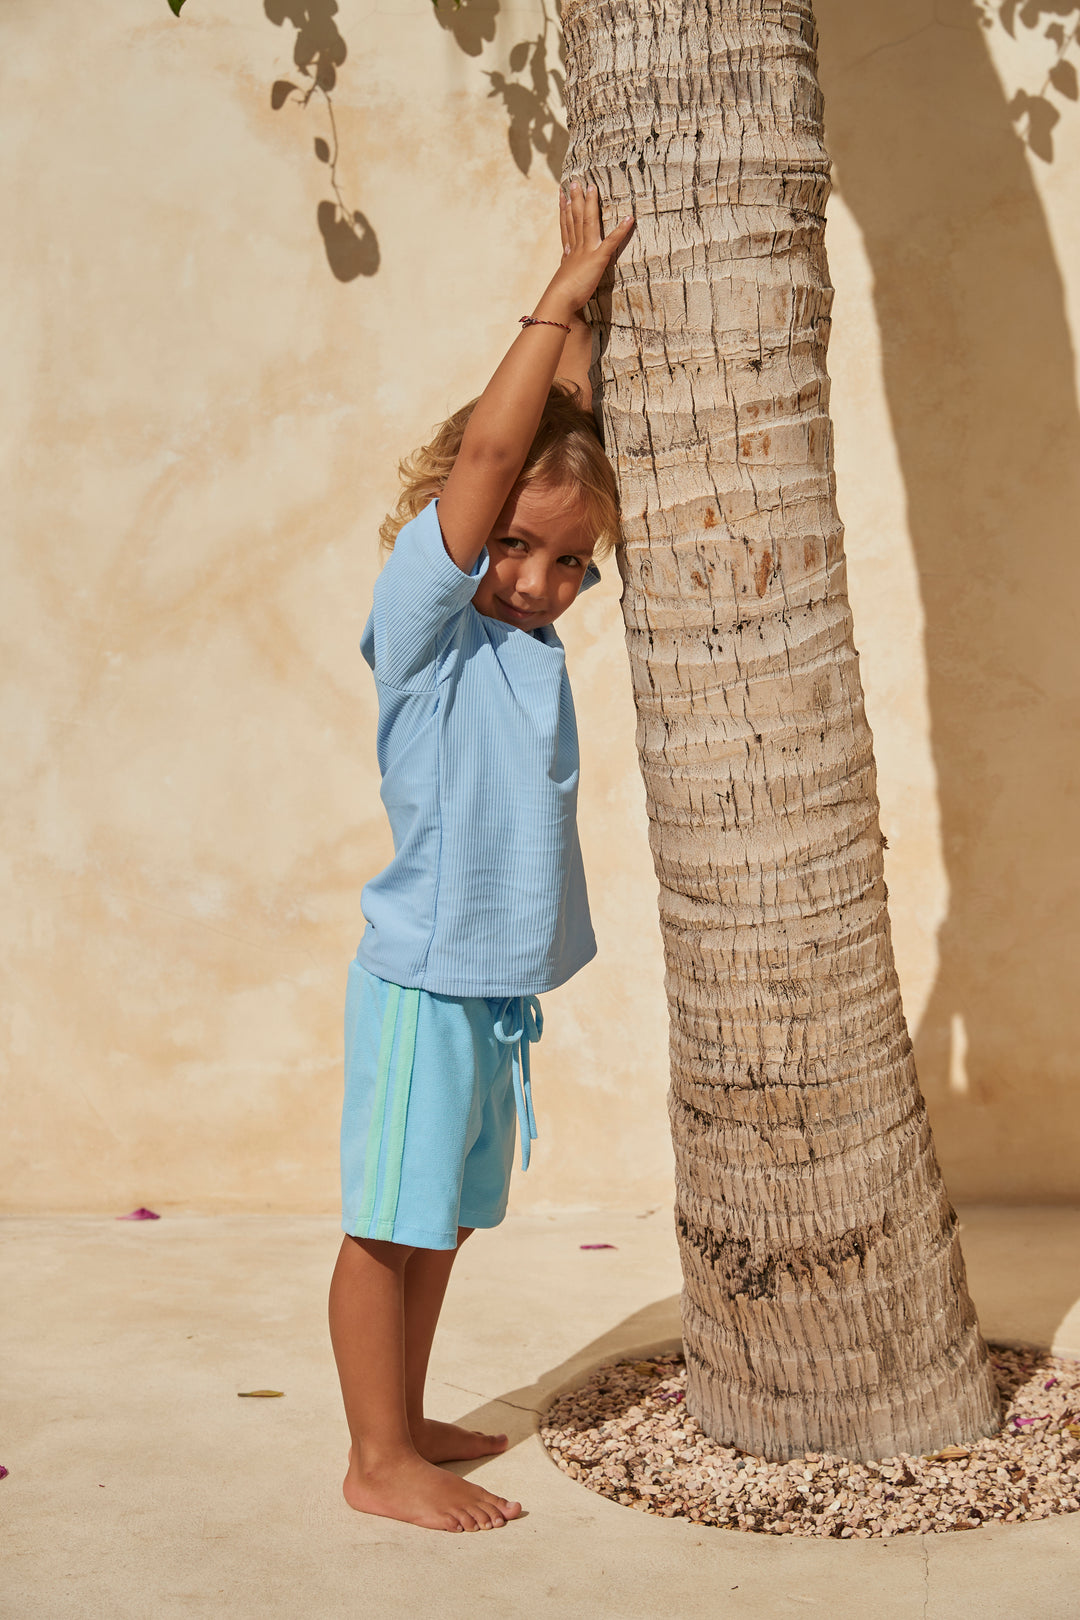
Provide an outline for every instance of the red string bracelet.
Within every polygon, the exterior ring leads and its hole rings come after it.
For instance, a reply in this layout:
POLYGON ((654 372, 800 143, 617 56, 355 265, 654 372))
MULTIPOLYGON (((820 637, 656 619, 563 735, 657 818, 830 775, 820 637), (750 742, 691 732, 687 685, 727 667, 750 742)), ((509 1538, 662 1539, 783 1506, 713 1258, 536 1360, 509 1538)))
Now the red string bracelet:
POLYGON ((519 324, 524 328, 529 326, 541 324, 558 327, 568 333, 571 331, 571 327, 563 323, 553 321, 534 318, 526 315, 520 318, 519 324))

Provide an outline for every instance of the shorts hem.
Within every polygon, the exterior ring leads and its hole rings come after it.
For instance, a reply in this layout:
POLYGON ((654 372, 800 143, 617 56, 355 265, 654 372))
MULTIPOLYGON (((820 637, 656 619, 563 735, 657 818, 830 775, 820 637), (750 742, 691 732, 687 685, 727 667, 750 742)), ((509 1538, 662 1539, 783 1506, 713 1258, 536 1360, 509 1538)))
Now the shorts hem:
POLYGON ((442 1250, 456 1248, 458 1240, 456 1226, 451 1237, 446 1232, 377 1221, 368 1223, 366 1228, 352 1230, 349 1224, 342 1221, 342 1230, 349 1236, 396 1243, 406 1246, 442 1250))
POLYGON ((504 1206, 501 1211, 493 1214, 490 1210, 475 1214, 462 1210, 459 1215, 459 1226, 467 1226, 476 1229, 491 1229, 501 1224, 505 1217, 506 1211, 504 1206))
POLYGON ((451 1237, 446 1232, 387 1222, 372 1221, 364 1228, 353 1230, 348 1223, 342 1221, 342 1230, 349 1236, 396 1243, 407 1246, 438 1250, 454 1249, 458 1246, 457 1228, 464 1225, 474 1229, 491 1229, 502 1223, 506 1214, 505 1206, 499 1213, 489 1211, 475 1212, 461 1211, 451 1237))

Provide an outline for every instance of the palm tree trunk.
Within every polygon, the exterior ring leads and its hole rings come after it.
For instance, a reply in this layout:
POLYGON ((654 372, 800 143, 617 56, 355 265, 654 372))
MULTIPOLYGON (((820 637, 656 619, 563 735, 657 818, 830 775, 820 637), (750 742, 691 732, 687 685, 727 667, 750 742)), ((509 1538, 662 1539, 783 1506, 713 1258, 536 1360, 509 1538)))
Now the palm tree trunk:
POLYGON ((999 1407, 917 1081, 891 950, 874 766, 846 593, 842 532, 835 505, 826 357, 831 297, 823 235, 829 176, 815 58, 816 29, 809 0, 566 0, 571 145, 566 173, 589 174, 617 214, 634 211, 639 225, 602 306, 601 400, 607 444, 618 470, 625 518, 624 609, 666 955, 672 1066, 670 1109, 675 1146, 689 1407, 709 1436, 773 1459, 819 1450, 863 1458, 927 1451, 994 1431, 999 1407))

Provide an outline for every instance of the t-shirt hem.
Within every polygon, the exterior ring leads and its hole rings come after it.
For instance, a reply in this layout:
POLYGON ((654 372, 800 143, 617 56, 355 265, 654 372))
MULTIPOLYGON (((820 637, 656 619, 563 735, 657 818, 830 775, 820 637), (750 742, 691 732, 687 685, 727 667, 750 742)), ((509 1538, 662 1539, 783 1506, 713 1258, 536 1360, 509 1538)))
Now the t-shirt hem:
POLYGON ((459 978, 428 972, 418 974, 399 964, 381 961, 375 954, 364 950, 363 945, 357 950, 356 961, 377 977, 405 988, 417 988, 431 994, 440 994, 457 998, 480 997, 487 999, 504 999, 517 996, 545 994, 560 987, 597 956, 597 947, 594 940, 590 949, 576 959, 573 966, 551 973, 533 976, 522 983, 500 982, 482 978, 473 979, 459 978))

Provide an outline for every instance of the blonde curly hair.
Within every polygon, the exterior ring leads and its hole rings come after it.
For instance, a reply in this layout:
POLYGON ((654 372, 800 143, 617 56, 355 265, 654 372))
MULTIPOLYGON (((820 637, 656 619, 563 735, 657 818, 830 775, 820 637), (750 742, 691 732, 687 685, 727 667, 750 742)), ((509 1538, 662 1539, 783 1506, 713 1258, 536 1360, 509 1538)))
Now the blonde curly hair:
MULTIPOLYGON (((552 385, 536 433, 517 483, 538 482, 572 490, 595 534, 594 555, 605 556, 621 539, 618 496, 613 469, 604 454, 593 415, 582 406, 577 388, 559 380, 552 385)), ((440 494, 461 447, 466 426, 478 400, 474 399, 445 419, 430 441, 399 462, 398 473, 403 487, 394 511, 385 518, 379 529, 381 544, 391 550, 401 528, 440 494)))

